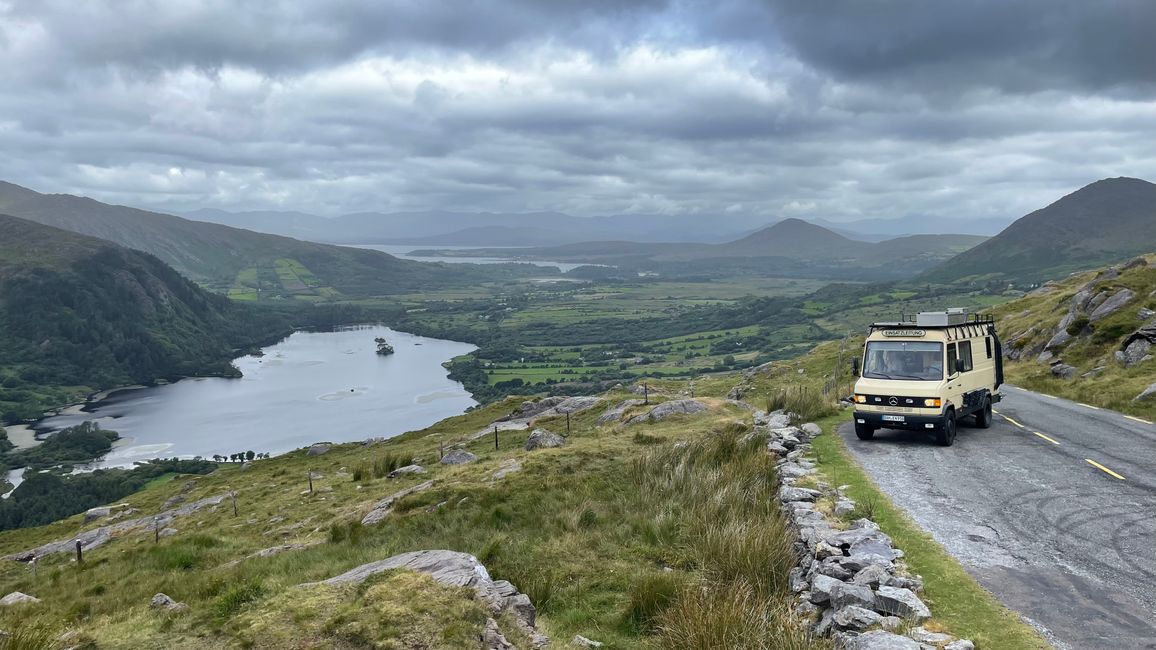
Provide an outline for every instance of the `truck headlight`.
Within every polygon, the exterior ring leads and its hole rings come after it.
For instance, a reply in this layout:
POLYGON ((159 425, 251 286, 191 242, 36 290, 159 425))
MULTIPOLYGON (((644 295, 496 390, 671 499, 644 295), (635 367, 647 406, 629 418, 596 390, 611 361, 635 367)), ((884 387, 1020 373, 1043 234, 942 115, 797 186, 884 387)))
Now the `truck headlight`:
POLYGON ((924 407, 935 407, 937 408, 942 406, 942 400, 939 398, 928 398, 924 400, 924 407))
POLYGON ((854 397, 855 402, 860 403, 866 403, 867 401, 867 397, 866 395, 862 395, 856 394, 854 397))

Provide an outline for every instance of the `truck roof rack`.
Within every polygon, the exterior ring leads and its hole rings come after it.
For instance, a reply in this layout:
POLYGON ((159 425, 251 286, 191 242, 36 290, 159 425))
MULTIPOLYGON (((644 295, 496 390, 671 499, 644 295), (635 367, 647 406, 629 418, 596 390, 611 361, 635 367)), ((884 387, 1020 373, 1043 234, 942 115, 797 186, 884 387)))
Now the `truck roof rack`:
POLYGON ((891 322, 877 322, 871 324, 870 330, 898 328, 942 329, 966 325, 994 325, 995 319, 993 315, 987 314, 968 313, 960 307, 944 311, 936 312, 921 312, 917 314, 901 314, 899 321, 891 322))

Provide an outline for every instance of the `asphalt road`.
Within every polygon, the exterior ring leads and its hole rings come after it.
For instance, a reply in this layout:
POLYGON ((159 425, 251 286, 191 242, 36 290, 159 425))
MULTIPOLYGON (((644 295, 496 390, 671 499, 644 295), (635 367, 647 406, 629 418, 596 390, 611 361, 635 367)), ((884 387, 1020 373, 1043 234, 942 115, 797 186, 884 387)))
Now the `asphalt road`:
POLYGON ((954 447, 937 447, 924 433, 880 430, 873 441, 858 441, 849 423, 839 433, 880 487, 967 568, 983 585, 1042 632, 1057 648, 1077 650, 1156 648, 1156 426, 1113 412, 1006 386, 991 428, 985 430, 961 423, 954 447))

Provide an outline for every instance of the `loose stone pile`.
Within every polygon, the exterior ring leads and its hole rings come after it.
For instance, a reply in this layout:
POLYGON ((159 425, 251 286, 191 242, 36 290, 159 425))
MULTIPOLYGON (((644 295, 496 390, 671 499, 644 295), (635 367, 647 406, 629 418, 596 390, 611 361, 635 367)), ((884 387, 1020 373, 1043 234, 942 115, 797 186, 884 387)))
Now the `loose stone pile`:
POLYGON ((797 595, 796 612, 812 620, 816 634, 832 637, 837 648, 852 650, 972 650, 973 643, 917 627, 932 616, 928 607, 917 595, 922 589, 922 579, 907 574, 902 551, 893 547, 892 541, 871 519, 859 518, 845 524, 844 519, 854 514, 857 504, 843 493, 846 486, 835 488, 809 478, 816 473, 814 461, 808 457, 812 439, 822 434, 822 428, 812 423, 792 427, 795 415, 778 411, 769 414, 760 411, 755 413, 755 434, 766 438, 768 452, 776 456, 782 508, 797 533, 796 549, 800 560, 790 575, 790 590, 797 595), (895 633, 906 629, 906 636, 895 633))

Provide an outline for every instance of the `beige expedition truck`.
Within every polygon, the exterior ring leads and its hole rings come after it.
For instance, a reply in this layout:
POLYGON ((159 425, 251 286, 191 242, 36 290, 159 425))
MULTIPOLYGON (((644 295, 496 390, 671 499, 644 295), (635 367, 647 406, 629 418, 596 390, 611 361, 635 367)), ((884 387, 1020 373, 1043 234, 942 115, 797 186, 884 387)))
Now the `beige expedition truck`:
POLYGON ((855 385, 855 431, 860 440, 871 440, 878 429, 904 429, 928 432, 942 446, 951 446, 955 440, 958 421, 970 415, 979 428, 988 428, 992 421, 992 405, 1001 399, 999 389, 1003 381, 1002 351, 992 318, 969 314, 963 309, 956 308, 941 312, 920 312, 913 321, 872 324, 865 344, 861 373, 858 359, 853 360, 853 373, 859 377, 855 385))

